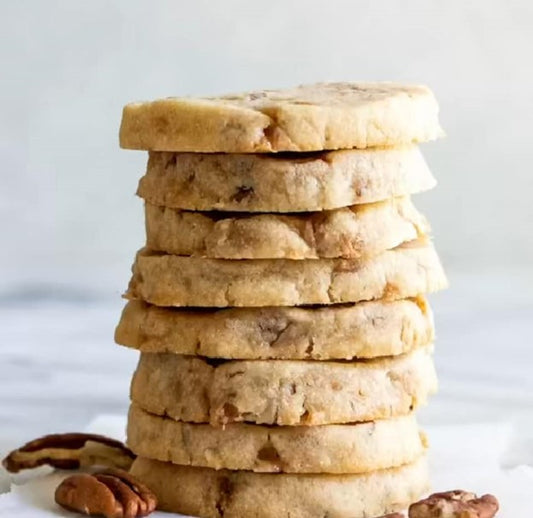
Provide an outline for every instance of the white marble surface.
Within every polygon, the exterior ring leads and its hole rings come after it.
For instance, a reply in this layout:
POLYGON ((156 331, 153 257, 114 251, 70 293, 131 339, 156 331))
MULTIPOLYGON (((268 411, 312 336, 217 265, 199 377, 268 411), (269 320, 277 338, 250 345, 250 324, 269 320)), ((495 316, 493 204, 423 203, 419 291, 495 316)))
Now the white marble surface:
MULTIPOLYGON (((50 298, 45 290, 18 296, 13 294, 0 298, 0 454, 19 443, 48 432, 73 431, 83 429, 91 419, 100 414, 124 414, 127 408, 129 379, 135 366, 136 352, 113 345, 113 330, 124 302, 119 298, 85 298, 82 293, 64 292, 60 297, 50 298)), ((437 329, 436 359, 441 382, 440 392, 422 412, 422 421, 429 424, 507 421, 514 418, 524 422, 533 419, 533 273, 522 271, 504 274, 451 275, 451 289, 431 298, 436 315, 437 329)))

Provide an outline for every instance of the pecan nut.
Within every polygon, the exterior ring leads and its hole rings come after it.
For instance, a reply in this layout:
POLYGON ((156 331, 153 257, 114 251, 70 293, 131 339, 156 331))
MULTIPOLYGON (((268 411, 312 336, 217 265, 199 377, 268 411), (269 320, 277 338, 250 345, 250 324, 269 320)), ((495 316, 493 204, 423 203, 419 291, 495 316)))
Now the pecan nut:
POLYGON ((120 441, 96 434, 75 433, 47 435, 34 440, 11 452, 2 462, 6 470, 14 474, 25 469, 36 468, 43 465, 47 465, 61 469, 74 469, 93 466, 115 467, 128 470, 136 456, 120 441))
POLYGON ((468 492, 461 490, 456 490, 445 492, 432 494, 427 498, 413 504, 409 508, 409 518, 431 518, 435 517, 444 518, 490 518, 494 517, 499 509, 499 504, 497 499, 493 495, 487 494, 478 498, 474 493, 468 492))
POLYGON ((392 513, 384 515, 377 518, 405 518, 405 517, 402 513, 394 512, 396 513, 392 513))
POLYGON ((146 516, 155 510, 157 503, 156 497, 148 488, 125 471, 116 469, 112 469, 92 474, 77 474, 66 478, 57 488, 55 492, 55 500, 58 504, 67 509, 89 515, 102 515, 108 518, 134 518, 146 516))

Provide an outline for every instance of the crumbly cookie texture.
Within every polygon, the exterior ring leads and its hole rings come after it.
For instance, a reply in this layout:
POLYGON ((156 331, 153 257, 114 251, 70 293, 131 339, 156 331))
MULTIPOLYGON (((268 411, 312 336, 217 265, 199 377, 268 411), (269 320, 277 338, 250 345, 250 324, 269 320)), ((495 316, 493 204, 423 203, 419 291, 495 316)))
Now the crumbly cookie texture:
POLYGON ((218 469, 245 470, 260 472, 313 473, 345 473, 354 474, 400 466, 414 461, 424 453, 426 448, 426 438, 419 430, 414 415, 351 425, 343 425, 272 427, 241 423, 229 424, 223 428, 216 428, 208 424, 191 424, 149 414, 135 404, 130 407, 128 422, 128 445, 137 455, 176 464, 218 469))
POLYGON ((254 307, 344 303, 378 299, 395 300, 442 289, 448 284, 434 245, 422 240, 407 243, 372 258, 358 259, 313 259, 297 261, 283 259, 231 260, 199 258, 162 254, 143 249, 138 253, 133 268, 133 274, 125 298, 140 299, 159 306, 181 306, 214 307, 243 306, 254 307))
POLYGON ((265 90, 217 97, 197 98, 178 97, 129 104, 124 107, 120 133, 120 144, 122 148, 167 151, 242 153, 362 148, 393 145, 432 140, 442 135, 438 119, 438 105, 432 92, 426 86, 389 83, 321 83, 284 90, 265 90))
POLYGON ((397 198, 372 204, 357 205, 349 208, 302 214, 244 214, 182 211, 153 205, 147 202, 145 206, 147 248, 171 254, 224 259, 269 259, 274 258, 297 259, 322 258, 355 258, 374 255, 429 233, 429 223, 415 208, 409 198, 397 198))
POLYGON ((282 307, 213 309, 209 310, 162 308, 139 301, 129 301, 125 307, 115 333, 115 342, 146 352, 171 353, 231 359, 311 359, 315 360, 368 358, 397 355, 431 343, 434 339, 434 324, 430 307, 425 298, 418 298, 393 301, 370 301, 347 305, 337 305, 315 308, 282 307))
POLYGON ((420 348, 408 354, 396 357, 358 362, 268 361, 222 361, 168 354, 142 354, 131 384, 131 400, 148 412, 188 422, 210 422, 214 425, 222 425, 233 422, 251 422, 259 424, 294 425, 314 425, 359 422, 405 415, 425 402, 428 396, 436 390, 437 382, 430 348, 420 348))
POLYGON ((398 148, 338 151, 303 154, 259 155, 150 152, 146 175, 141 178, 137 194, 149 202, 156 205, 188 210, 208 210, 259 212, 289 212, 318 211, 380 201, 398 196, 403 196, 431 189, 436 183, 418 147, 413 145, 398 148))
POLYGON ((208 518, 287 518, 348 518, 368 516, 377 516, 405 508, 427 491, 429 486, 427 465, 424 457, 402 467, 373 472, 368 474, 336 475, 312 474, 270 474, 181 466, 140 457, 134 462, 131 473, 155 492, 161 510, 208 518))

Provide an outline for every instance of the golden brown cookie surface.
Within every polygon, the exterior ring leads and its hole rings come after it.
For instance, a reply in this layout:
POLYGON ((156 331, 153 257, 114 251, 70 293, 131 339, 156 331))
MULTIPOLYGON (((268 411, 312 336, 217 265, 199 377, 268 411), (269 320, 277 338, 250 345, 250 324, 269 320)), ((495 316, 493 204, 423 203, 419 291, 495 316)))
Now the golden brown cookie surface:
POLYGON ((339 306, 335 305, 317 308, 287 307, 208 309, 191 309, 161 308, 137 300, 129 301, 124 309, 115 333, 116 342, 145 352, 172 353, 230 359, 311 359, 315 360, 369 358, 401 354, 434 342, 434 328, 432 312, 425 298, 420 298, 392 301, 371 301, 339 306))
POLYGON ((130 407, 128 423, 128 446, 140 456, 176 464, 219 469, 245 470, 259 472, 312 473, 361 473, 403 465, 412 462, 422 455, 426 448, 425 438, 419 430, 414 415, 350 425, 298 426, 273 427, 242 423, 229 424, 222 428, 213 427, 208 424, 193 424, 149 414, 134 404, 130 407))
POLYGON ((241 153, 363 148, 379 146, 390 146, 436 139, 442 132, 438 120, 438 105, 431 91, 426 86, 385 83, 322 83, 283 90, 268 90, 207 98, 170 98, 129 104, 124 108, 120 133, 120 143, 123 148, 148 150, 241 153))
POLYGON ((397 198, 382 202, 354 206, 335 210, 301 214, 261 214, 182 211, 170 208, 155 206, 147 202, 145 208, 147 248, 171 254, 224 259, 263 259, 355 258, 375 255, 417 238, 429 232, 429 224, 408 198, 397 198))
POLYGON ((199 258, 171 255, 142 250, 137 255, 126 298, 143 300, 159 306, 240 307, 286 306, 356 302, 375 299, 396 300, 442 289, 448 285, 440 261, 432 244, 423 239, 407 243, 371 258, 357 259, 313 259, 296 261, 285 259, 232 260, 199 258))
POLYGON ((252 155, 150 152, 146 174, 139 182, 138 195, 155 205, 188 210, 262 212, 287 212, 318 211, 380 201, 394 197, 404 196, 433 188, 437 184, 417 146, 404 146, 399 148, 333 151, 308 154, 252 155))
POLYGON ((216 426, 234 422, 248 422, 260 424, 293 426, 350 423, 388 418, 407 414, 424 403, 437 387, 431 347, 425 347, 401 356, 354 362, 339 362, 293 361, 285 360, 223 361, 169 354, 142 354, 131 385, 131 400, 150 413, 188 422, 209 422, 216 426))
POLYGON ((243 517, 258 518, 276 518, 289 516, 293 518, 349 518, 365 516, 378 516, 404 508, 427 491, 429 485, 426 459, 422 457, 413 463, 397 468, 356 475, 333 475, 269 474, 187 467, 141 458, 136 460, 132 468, 132 474, 141 480, 155 492, 161 510, 209 518, 239 518, 243 517))

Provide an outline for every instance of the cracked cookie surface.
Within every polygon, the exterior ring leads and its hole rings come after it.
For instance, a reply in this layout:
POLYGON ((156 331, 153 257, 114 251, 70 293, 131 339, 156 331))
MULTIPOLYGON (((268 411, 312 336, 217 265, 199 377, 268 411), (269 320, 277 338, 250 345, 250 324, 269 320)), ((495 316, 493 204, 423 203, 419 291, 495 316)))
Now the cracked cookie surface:
POLYGON ((429 223, 415 208, 409 198, 397 198, 381 202, 328 211, 299 214, 259 214, 212 212, 194 212, 156 206, 146 202, 145 207, 146 235, 146 247, 152 250, 173 254, 200 257, 234 259, 268 259, 275 258, 298 259, 321 258, 355 258, 375 255, 429 233, 429 223))
POLYGON ((434 325, 431 310, 425 297, 393 301, 371 301, 352 304, 310 308, 302 307, 230 308, 223 309, 161 308, 137 300, 129 301, 125 307, 115 333, 115 342, 146 352, 157 352, 234 359, 311 359, 315 360, 369 358, 401 354, 433 342, 434 336, 434 325))
POLYGON ((287 212, 318 211, 386 200, 393 197, 404 196, 433 188, 437 184, 417 146, 404 146, 398 148, 336 151, 307 154, 260 155, 150 152, 146 174, 140 180, 137 194, 151 204, 187 210, 208 210, 258 212, 287 212))
POLYGON ((273 427, 242 423, 231 423, 220 429, 207 424, 193 424, 149 414, 134 404, 130 408, 128 419, 128 445, 137 455, 176 464, 218 469, 245 470, 258 472, 313 473, 361 473, 403 465, 412 462, 423 454, 426 448, 426 440, 419 430, 414 415, 349 425, 299 426, 273 427))
POLYGON ((148 412, 187 422, 209 422, 215 426, 235 422, 280 425, 312 425, 359 422, 405 415, 426 402, 429 395, 435 392, 437 383, 430 347, 424 347, 402 356, 355 362, 273 361, 225 361, 168 354, 142 354, 131 384, 131 400, 148 412))
POLYGON ((438 105, 431 91, 426 86, 391 83, 345 83, 321 83, 282 90, 268 90, 205 98, 178 97, 129 104, 124 107, 120 132, 120 144, 122 148, 148 150, 241 153, 363 148, 433 140, 442 134, 438 119, 438 105))
POLYGON ((380 299, 396 300, 442 289, 448 285, 440 261, 432 244, 423 239, 407 243, 371 258, 359 259, 313 259, 296 261, 285 259, 230 260, 198 258, 157 253, 144 249, 138 253, 133 268, 133 274, 125 297, 129 299, 140 299, 159 306, 236 307, 290 306, 297 305, 330 304, 380 299))
POLYGON ((417 500, 429 487, 427 466, 425 457, 421 457, 415 461, 402 467, 378 471, 368 474, 345 475, 319 474, 269 474, 180 466, 140 457, 133 463, 132 474, 151 488, 157 496, 159 509, 194 516, 210 518, 289 518, 349 518, 367 516, 378 516, 407 507, 412 502, 417 500))

